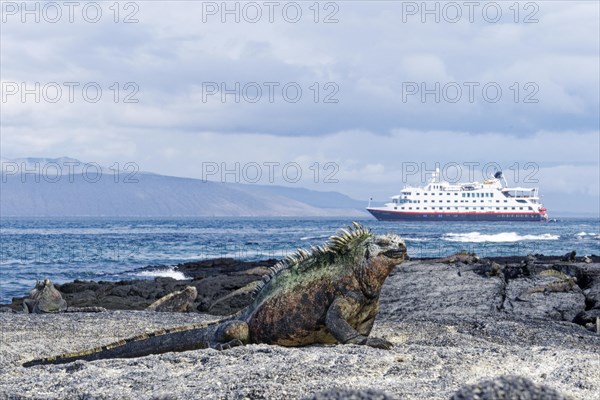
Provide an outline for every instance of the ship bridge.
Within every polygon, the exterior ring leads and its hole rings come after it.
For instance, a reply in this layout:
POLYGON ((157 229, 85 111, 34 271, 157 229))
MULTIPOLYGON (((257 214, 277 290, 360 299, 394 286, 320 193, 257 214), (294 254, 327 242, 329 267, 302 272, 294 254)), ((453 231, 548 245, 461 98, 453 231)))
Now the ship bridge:
POLYGON ((507 197, 514 198, 526 198, 537 199, 539 198, 538 193, 538 188, 531 188, 516 187, 512 188, 505 188, 501 189, 502 193, 507 197))

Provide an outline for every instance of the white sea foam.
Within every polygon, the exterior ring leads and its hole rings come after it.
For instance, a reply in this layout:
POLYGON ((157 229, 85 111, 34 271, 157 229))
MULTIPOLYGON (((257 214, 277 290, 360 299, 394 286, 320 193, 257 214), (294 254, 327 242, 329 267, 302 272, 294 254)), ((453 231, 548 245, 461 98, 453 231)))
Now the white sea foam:
POLYGON ((582 232, 579 233, 575 235, 578 239, 583 240, 581 239, 586 239, 590 238, 595 239, 600 239, 600 234, 598 233, 591 233, 582 231, 582 232))
POLYGON ((402 239, 406 241, 417 242, 424 242, 431 241, 431 239, 429 238, 418 238, 406 237, 402 237, 402 239))
POLYGON ((135 274, 139 276, 150 277, 168 277, 172 278, 176 280, 183 280, 187 279, 185 275, 182 272, 174 270, 173 268, 164 269, 148 270, 138 272, 135 274))
POLYGON ((540 241, 559 240, 560 235, 551 234, 529 235, 521 235, 515 232, 503 232, 495 234, 483 234, 479 232, 470 232, 466 233, 451 233, 445 234, 442 238, 443 240, 455 242, 470 242, 474 243, 485 242, 493 242, 500 243, 507 242, 530 241, 540 241))

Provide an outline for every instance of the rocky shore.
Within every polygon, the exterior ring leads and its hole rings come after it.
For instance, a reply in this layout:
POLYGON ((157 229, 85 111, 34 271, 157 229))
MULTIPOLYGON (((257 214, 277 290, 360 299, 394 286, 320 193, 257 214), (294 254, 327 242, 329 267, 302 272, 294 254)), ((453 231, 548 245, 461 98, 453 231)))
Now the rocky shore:
MULTIPOLYGON (((253 285, 277 260, 249 263, 220 259, 178 265, 176 270, 184 273, 189 279, 177 281, 170 278, 116 282, 74 282, 56 286, 70 307, 105 307, 108 312, 35 314, 1 312, 2 346, 0 353, 0 398, 150 398, 262 399, 343 398, 449 399, 455 392, 463 398, 495 398, 472 394, 484 392, 467 386, 508 375, 517 376, 526 381, 500 379, 487 384, 492 391, 506 392, 506 382, 517 382, 515 387, 541 387, 542 392, 578 399, 600 399, 600 340, 597 323, 600 312, 600 258, 536 256, 482 259, 467 254, 438 259, 405 261, 388 279, 381 294, 381 308, 372 334, 390 340, 395 346, 389 351, 353 345, 292 348, 263 345, 251 345, 224 351, 204 350, 156 355, 136 359, 83 362, 25 369, 20 365, 29 359, 70 351, 78 351, 153 330, 214 319, 242 308, 248 303, 253 285), (197 296, 186 313, 143 311, 159 298, 189 286, 196 288, 197 296)), ((22 310, 22 299, 15 299, 5 310, 22 310)))

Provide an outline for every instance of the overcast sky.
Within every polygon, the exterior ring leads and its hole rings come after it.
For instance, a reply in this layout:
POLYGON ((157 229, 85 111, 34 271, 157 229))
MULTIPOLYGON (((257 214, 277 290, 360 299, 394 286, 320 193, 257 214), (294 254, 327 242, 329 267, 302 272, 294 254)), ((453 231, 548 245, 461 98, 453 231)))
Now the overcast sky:
POLYGON ((227 2, 228 14, 219 2, 159 1, 121 2, 117 8, 111 2, 77 3, 71 10, 63 3, 28 3, 28 14, 18 2, 3 2, 1 32, 2 127, 1 158, 66 156, 106 165, 135 161, 141 170, 172 175, 220 180, 216 167, 233 169, 240 162, 239 181, 254 181, 256 165, 261 166, 262 183, 267 183, 270 171, 276 183, 339 191, 356 198, 383 200, 399 191, 405 182, 419 185, 423 180, 415 167, 433 169, 438 162, 450 179, 456 176, 455 164, 477 163, 474 179, 481 180, 482 167, 489 162, 498 163, 509 180, 523 186, 539 186, 549 208, 568 209, 572 200, 579 211, 599 211, 600 104, 600 7, 598 1, 554 1, 471 3, 428 2, 424 11, 422 2, 359 1, 315 2, 227 2), (302 169, 302 178, 296 183, 296 164, 302 169), (95 102, 97 88, 103 95, 95 102))

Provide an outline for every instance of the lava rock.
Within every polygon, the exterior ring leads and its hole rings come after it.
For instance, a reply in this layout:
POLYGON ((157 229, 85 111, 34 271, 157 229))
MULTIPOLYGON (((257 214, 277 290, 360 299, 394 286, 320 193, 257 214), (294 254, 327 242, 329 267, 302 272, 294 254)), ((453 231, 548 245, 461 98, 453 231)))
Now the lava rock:
POLYGON ((522 377, 514 376, 503 376, 495 379, 483 381, 474 385, 467 386, 461 389, 452 396, 450 400, 566 400, 568 399, 555 390, 549 387, 535 384, 530 380, 522 377))
POLYGON ((150 311, 167 312, 187 312, 197 297, 197 289, 192 286, 187 286, 182 290, 173 292, 161 298, 146 308, 150 311))

